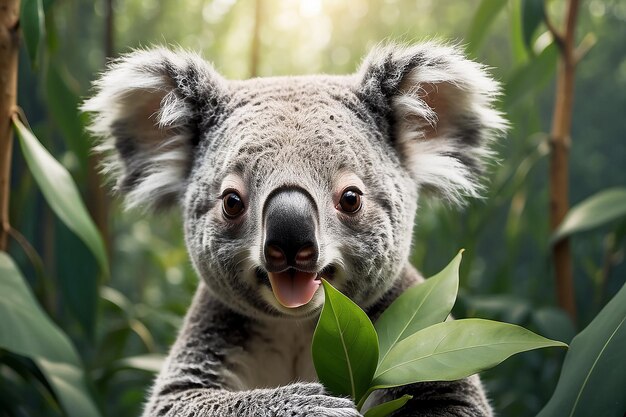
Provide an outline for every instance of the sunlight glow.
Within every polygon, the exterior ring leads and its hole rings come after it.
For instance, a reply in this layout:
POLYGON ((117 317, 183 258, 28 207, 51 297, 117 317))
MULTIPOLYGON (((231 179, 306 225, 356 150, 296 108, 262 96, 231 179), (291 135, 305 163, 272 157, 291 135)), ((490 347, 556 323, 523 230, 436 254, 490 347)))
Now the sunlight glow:
POLYGON ((322 0, 300 0, 300 12, 301 16, 306 17, 311 17, 316 16, 320 14, 322 9, 322 0))

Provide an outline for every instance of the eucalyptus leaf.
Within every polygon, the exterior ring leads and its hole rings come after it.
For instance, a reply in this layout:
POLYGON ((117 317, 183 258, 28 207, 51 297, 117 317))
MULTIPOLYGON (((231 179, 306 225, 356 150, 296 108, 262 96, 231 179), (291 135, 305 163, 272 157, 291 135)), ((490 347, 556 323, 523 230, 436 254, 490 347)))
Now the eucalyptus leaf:
POLYGON ((566 344, 544 338, 526 329, 515 325, 480 319, 465 319, 436 324, 420 331, 398 343, 389 353, 386 358, 377 368, 372 385, 377 389, 428 381, 448 381, 461 379, 489 368, 495 366, 514 354, 534 349, 555 346, 566 347, 566 344))
POLYGON ((532 40, 534 34, 544 18, 544 0, 523 0, 522 9, 522 25, 523 39, 526 46, 529 50, 532 50, 532 40))
POLYGON ((462 257, 461 250, 454 259, 440 272, 423 283, 408 289, 402 294, 384 311, 375 324, 379 342, 379 364, 383 361, 395 344, 418 331, 434 324, 443 322, 448 316, 455 302, 457 296, 459 280, 459 268, 462 257))
POLYGON ((572 207, 558 228, 553 235, 552 242, 555 243, 564 238, 573 234, 593 229, 626 216, 626 188, 622 187, 616 187, 599 192, 572 207))
POLYGON ((46 378, 69 417, 98 417, 99 413, 90 396, 84 380, 84 376, 79 358, 67 336, 51 321, 38 304, 13 260, 5 252, 0 252, 0 314, 0 347, 17 354, 29 357, 34 360, 46 378))
POLYGON ((102 238, 90 217, 73 180, 68 172, 41 144, 29 129, 24 126, 17 116, 13 116, 13 123, 17 133, 22 151, 28 166, 35 180, 38 184, 46 200, 59 219, 83 241, 94 255, 106 276, 109 272, 108 261, 102 238))
POLYGON ((623 392, 626 385, 626 362, 623 357, 626 350, 626 284, 621 289, 588 326, 574 338, 565 359, 559 380, 553 396, 537 417, 584 417, 588 416, 621 417, 626 409, 626 397, 623 392))
POLYGON ((322 280, 325 296, 325 302, 313 337, 312 348, 313 360, 317 374, 321 382, 335 395, 349 396, 358 402, 369 387, 376 368, 378 357, 378 343, 374 327, 366 314, 352 301, 329 284, 326 280, 322 280))
POLYGON ((364 415, 364 417, 384 417, 396 411, 402 407, 413 397, 410 395, 404 395, 397 399, 380 404, 373 407, 367 411, 364 415))
POLYGON ((21 5, 20 18, 20 22, 23 36, 32 67, 36 67, 39 50, 41 44, 45 33, 45 24, 44 9, 42 0, 23 0, 21 5))
POLYGON ((466 39, 468 44, 467 49, 468 54, 475 55, 481 47, 491 25, 500 12, 506 5, 507 2, 502 0, 482 0, 472 20, 466 39))

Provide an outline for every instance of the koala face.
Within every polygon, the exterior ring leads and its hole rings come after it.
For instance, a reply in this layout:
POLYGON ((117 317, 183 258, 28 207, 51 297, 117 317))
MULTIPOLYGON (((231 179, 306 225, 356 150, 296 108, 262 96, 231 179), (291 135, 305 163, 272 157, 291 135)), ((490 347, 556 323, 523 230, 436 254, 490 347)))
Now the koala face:
POLYGON ((250 312, 296 315, 309 314, 322 304, 323 294, 315 292, 323 275, 358 302, 368 304, 389 286, 386 277, 395 276, 404 264, 410 244, 411 227, 416 206, 416 189, 394 149, 370 126, 375 122, 356 92, 351 89, 352 79, 347 77, 305 77, 290 79, 250 80, 233 84, 227 103, 223 107, 223 121, 204 133, 183 199, 186 235, 189 252, 199 273, 220 296, 250 312), (229 213, 231 200, 235 208, 229 213))
POLYGON ((304 317, 316 313, 324 300, 319 281, 323 277, 363 307, 373 304, 394 284, 407 262, 418 196, 421 190, 438 191, 441 196, 457 203, 463 195, 475 195, 488 140, 506 125, 491 105, 498 88, 479 65, 463 58, 456 49, 430 44, 405 48, 386 46, 371 53, 357 74, 346 76, 309 76, 226 81, 196 55, 161 49, 135 52, 118 60, 96 84, 97 94, 85 103, 84 109, 94 113, 92 132, 105 139, 99 148, 109 156, 108 168, 130 204, 159 208, 178 202, 183 212, 186 242, 192 262, 205 283, 222 302, 244 314, 255 317, 304 317))

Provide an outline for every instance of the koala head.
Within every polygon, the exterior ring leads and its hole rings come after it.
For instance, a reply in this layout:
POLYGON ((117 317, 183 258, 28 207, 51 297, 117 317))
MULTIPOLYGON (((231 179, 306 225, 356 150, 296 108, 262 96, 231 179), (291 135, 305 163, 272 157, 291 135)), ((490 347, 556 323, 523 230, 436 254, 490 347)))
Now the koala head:
POLYGON ((492 106, 499 88, 480 65, 464 58, 456 48, 429 43, 409 47, 385 46, 372 51, 355 74, 344 76, 298 76, 229 81, 221 77, 208 62, 189 52, 160 49, 136 51, 115 61, 95 84, 96 93, 82 108, 93 114, 91 131, 103 139, 98 149, 107 155, 106 167, 129 205, 158 209, 179 204, 183 214, 186 243, 193 265, 210 290, 225 304, 252 317, 301 317, 313 315, 323 303, 319 278, 325 278, 364 308, 376 301, 393 285, 408 261, 418 196, 423 190, 436 191, 442 198, 458 203, 466 196, 476 196, 490 141, 506 124, 492 106))

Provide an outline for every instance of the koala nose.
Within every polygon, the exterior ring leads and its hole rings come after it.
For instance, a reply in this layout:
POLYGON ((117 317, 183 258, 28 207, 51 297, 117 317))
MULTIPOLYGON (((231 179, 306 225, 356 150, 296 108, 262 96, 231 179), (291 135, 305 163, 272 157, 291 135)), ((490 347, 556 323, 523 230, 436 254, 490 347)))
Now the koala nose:
POLYGON ((307 193, 299 189, 285 189, 277 192, 269 197, 265 205, 264 212, 265 237, 264 248, 264 255, 267 268, 269 272, 279 272, 291 267, 301 270, 313 271, 318 258, 318 250, 316 238, 317 211, 312 199, 307 193))

